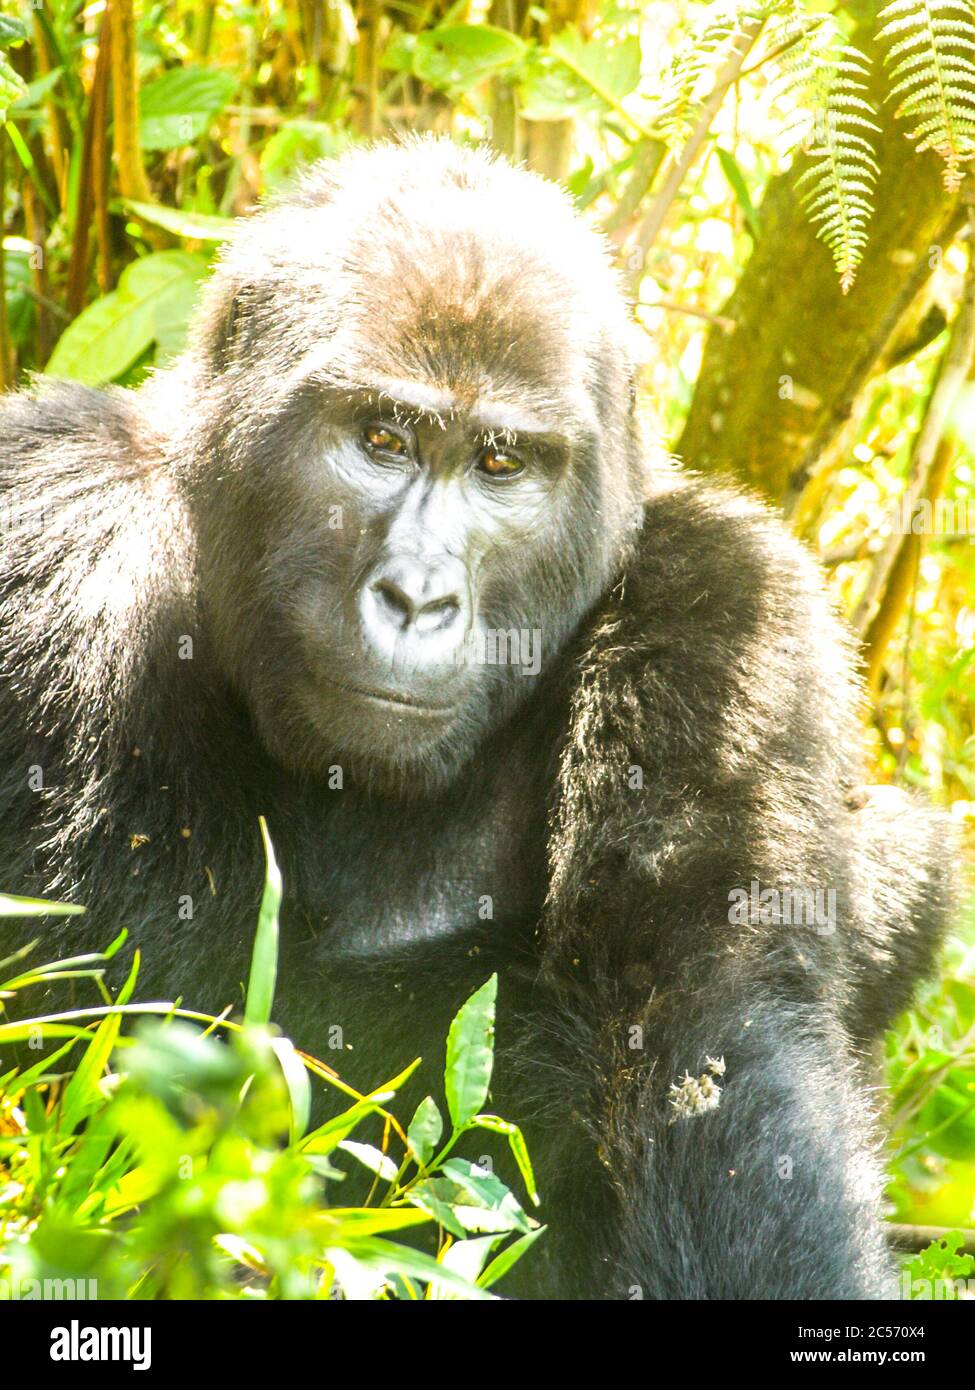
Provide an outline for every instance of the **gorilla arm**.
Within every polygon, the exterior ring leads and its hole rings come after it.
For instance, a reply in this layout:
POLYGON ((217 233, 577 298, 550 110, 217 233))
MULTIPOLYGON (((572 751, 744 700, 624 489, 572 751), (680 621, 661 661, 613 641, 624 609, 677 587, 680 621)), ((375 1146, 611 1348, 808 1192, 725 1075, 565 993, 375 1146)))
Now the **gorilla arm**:
MULTIPOLYGON (((815 566, 777 523, 743 499, 693 483, 649 504, 639 546, 585 653, 564 757, 542 948, 558 1036, 574 1039, 574 1080, 587 1096, 576 1112, 587 1117, 614 1198, 592 1230, 609 1229, 596 1269, 590 1247, 567 1253, 608 1296, 812 1298, 884 1296, 892 1287, 879 1218, 880 1180, 858 1044, 879 1031, 930 963, 951 905, 951 868, 937 815, 917 808, 886 832, 910 848, 886 860, 863 812, 850 812, 849 793, 859 780, 857 695, 847 643, 829 608, 815 566), (728 910, 735 891, 753 887, 832 894, 833 923, 791 922, 780 904, 739 923, 728 910)), ((571 1158, 561 1160, 561 1191, 572 1191, 571 1158)))

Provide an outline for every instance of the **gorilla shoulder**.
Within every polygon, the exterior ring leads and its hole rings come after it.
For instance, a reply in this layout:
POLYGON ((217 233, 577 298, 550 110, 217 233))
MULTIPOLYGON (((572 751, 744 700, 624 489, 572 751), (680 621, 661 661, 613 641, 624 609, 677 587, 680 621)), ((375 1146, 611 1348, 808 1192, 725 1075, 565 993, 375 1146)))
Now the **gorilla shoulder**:
POLYGON ((52 481, 76 473, 98 481, 110 465, 145 468, 150 451, 149 432, 139 410, 139 394, 119 389, 97 389, 65 382, 41 380, 34 391, 23 391, 0 397, 0 437, 4 443, 0 459, 0 489, 9 498, 11 491, 19 492, 24 502, 52 481))

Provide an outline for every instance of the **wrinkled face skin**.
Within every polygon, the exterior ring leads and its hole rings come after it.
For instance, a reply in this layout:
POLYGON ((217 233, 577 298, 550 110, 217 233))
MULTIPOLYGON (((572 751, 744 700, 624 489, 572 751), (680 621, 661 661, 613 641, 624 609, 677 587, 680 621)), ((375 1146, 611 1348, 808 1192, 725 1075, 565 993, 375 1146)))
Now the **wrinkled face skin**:
POLYGON ((189 482, 209 621, 222 666, 239 690, 270 753, 290 769, 324 776, 335 764, 379 790, 433 791, 468 761, 488 732, 530 698, 541 675, 610 583, 638 511, 640 487, 630 411, 629 373, 616 336, 621 308, 597 242, 580 229, 555 192, 523 173, 429 145, 357 156, 286 222, 282 210, 254 220, 245 246, 226 264, 204 343, 218 369, 200 399, 208 424, 189 482), (362 207, 361 188, 385 158, 387 212, 377 224, 374 193, 362 207), (526 184, 550 223, 511 219, 512 197, 526 184), (257 251, 277 258, 271 274, 252 277, 257 251), (551 264, 560 239, 570 238, 569 270, 551 264))

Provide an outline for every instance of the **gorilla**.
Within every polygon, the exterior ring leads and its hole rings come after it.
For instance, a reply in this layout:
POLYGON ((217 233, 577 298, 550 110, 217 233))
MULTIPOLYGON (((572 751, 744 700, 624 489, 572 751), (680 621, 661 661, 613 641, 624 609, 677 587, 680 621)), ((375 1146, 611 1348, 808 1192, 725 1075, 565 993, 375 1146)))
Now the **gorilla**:
MULTIPOLYGON (((264 873, 257 817, 266 816, 285 880, 276 1020, 300 1046, 329 1060, 329 1028, 342 1027, 341 1075, 369 1089, 422 1053, 416 1097, 435 1089, 451 1014, 495 970, 500 977, 493 1107, 526 1130, 549 1231, 500 1287, 510 1296, 561 1299, 882 1298, 896 1287, 882 1228, 873 1067, 874 1045, 933 962, 955 895, 947 821, 905 793, 864 790, 856 661, 812 558, 758 502, 684 472, 643 444, 635 404, 630 320, 605 247, 555 186, 478 150, 424 139, 359 149, 317 167, 287 196, 242 222, 208 286, 186 353, 135 391, 49 383, 0 405, 0 888, 87 904, 88 914, 43 927, 49 953, 103 948, 124 924, 142 953, 141 994, 214 1010, 240 1004, 264 873)), ((22 919, 3 928, 10 950, 40 930, 22 919)))

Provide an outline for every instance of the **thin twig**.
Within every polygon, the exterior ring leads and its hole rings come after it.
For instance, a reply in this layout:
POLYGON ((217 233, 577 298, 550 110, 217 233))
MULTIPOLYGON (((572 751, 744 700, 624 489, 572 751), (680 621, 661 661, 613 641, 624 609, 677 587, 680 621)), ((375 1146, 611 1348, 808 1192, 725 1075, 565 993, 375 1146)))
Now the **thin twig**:
POLYGON ((733 333, 737 327, 737 321, 733 318, 704 310, 700 308, 686 305, 667 299, 661 299, 653 302, 640 301, 636 307, 643 309, 656 309, 688 315, 702 319, 718 327, 727 334, 733 333))
POLYGON ((631 291, 638 285, 647 256, 658 237, 668 212, 700 150, 728 90, 738 80, 744 59, 755 45, 764 25, 764 18, 751 18, 744 21, 741 32, 734 37, 729 55, 717 76, 713 87, 703 102, 700 115, 678 156, 668 156, 662 181, 638 230, 627 259, 630 269, 628 278, 631 291))
POLYGON ((968 1229, 887 1222, 884 1227, 892 1245, 897 1249, 908 1252, 918 1252, 927 1248, 933 1241, 942 1240, 952 1234, 962 1236, 961 1252, 975 1255, 975 1230, 968 1229))
MULTIPOLYGON (((975 242, 970 246, 968 271, 949 341, 915 443, 905 492, 900 504, 900 515, 911 516, 924 491, 951 410, 969 372, 975 347, 975 242)), ((861 634, 865 632, 886 587, 903 539, 895 521, 894 530, 883 550, 878 554, 864 592, 853 614, 852 625, 861 634)))

